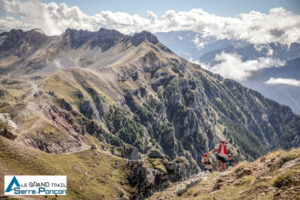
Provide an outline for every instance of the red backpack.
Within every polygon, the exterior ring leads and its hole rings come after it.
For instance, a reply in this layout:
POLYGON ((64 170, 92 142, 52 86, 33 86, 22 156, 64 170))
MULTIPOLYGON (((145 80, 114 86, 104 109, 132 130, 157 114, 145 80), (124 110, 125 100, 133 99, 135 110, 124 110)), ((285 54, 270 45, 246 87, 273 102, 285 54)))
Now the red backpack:
POLYGON ((209 159, 205 160, 204 158, 204 164, 206 164, 210 165, 211 163, 209 159))
MULTIPOLYGON (((224 147, 224 154, 227 155, 228 153, 226 146, 226 145, 225 143, 223 149, 224 147)), ((218 154, 220 154, 221 150, 221 145, 219 145, 218 154)))

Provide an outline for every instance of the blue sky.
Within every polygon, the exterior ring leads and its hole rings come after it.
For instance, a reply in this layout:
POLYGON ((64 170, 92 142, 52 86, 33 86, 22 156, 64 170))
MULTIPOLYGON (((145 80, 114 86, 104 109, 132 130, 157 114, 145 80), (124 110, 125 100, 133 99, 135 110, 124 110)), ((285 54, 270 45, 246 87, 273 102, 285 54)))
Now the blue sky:
POLYGON ((130 14, 137 14, 144 17, 146 16, 146 11, 150 10, 160 16, 167 10, 183 11, 187 11, 194 8, 201 8, 207 12, 221 16, 234 17, 242 13, 248 12, 252 10, 267 13, 270 8, 279 7, 283 7, 287 10, 294 12, 296 14, 300 14, 300 0, 159 0, 155 0, 151 1, 147 0, 92 0, 85 1, 81 0, 46 0, 43 2, 48 2, 65 3, 69 6, 78 6, 84 12, 90 15, 97 13, 104 10, 108 10, 114 12, 119 11, 126 12, 130 14))

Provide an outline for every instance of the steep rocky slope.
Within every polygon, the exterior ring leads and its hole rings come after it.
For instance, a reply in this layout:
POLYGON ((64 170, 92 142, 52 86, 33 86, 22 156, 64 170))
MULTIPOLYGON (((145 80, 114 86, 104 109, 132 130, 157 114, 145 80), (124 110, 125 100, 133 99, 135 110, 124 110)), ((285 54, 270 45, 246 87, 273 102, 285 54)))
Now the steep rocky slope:
MULTIPOLYGON (((93 142, 93 149, 88 149, 80 152, 76 152, 69 154, 51 154, 33 149, 0 136, 0 199, 6 199, 11 197, 3 196, 4 190, 4 175, 15 174, 38 175, 52 175, 63 174, 68 176, 68 196, 55 197, 55 199, 85 199, 90 200, 99 199, 120 199, 124 200, 135 199, 143 199, 150 196, 157 191, 161 191, 169 186, 171 182, 179 181, 183 180, 189 176, 191 171, 187 161, 183 158, 179 158, 172 162, 165 159, 163 155, 156 151, 152 151, 141 159, 136 161, 121 158, 112 154, 108 147, 90 136, 86 136, 86 142, 90 144, 93 142)), ((53 199, 53 196, 31 196, 30 199, 53 199)), ((28 198, 16 196, 12 199, 28 199, 28 198)))
POLYGON ((262 200, 285 199, 292 200, 300 198, 300 149, 293 149, 292 151, 286 152, 281 150, 279 151, 273 152, 253 162, 243 162, 226 172, 222 173, 215 172, 212 174, 200 174, 187 181, 170 185, 169 188, 164 191, 155 194, 149 198, 154 200, 159 199, 185 199, 202 200, 206 199, 221 200, 241 199, 250 200, 255 199, 262 200))
POLYGON ((191 173, 199 172, 199 157, 210 149, 222 138, 231 143, 239 159, 252 160, 272 150, 279 148, 291 148, 299 145, 300 117, 292 113, 291 109, 265 98, 259 93, 244 87, 238 83, 213 74, 179 57, 158 41, 156 37, 148 32, 142 32, 131 36, 123 35, 117 31, 102 29, 96 32, 69 29, 62 36, 48 37, 35 30, 24 32, 20 30, 14 30, 0 34, 1 92, 0 112, 10 114, 13 121, 17 126, 15 141, 49 153, 61 153, 81 151, 89 147, 85 136, 96 138, 109 148, 113 154, 130 159, 139 159, 151 149, 156 149, 166 155, 170 161, 183 156, 192 169, 191 173))
MULTIPOLYGON (((215 172, 211 174, 200 173, 188 178, 191 171, 186 160, 182 157, 177 159, 173 162, 167 161, 164 155, 154 150, 145 155, 138 161, 133 161, 112 155, 105 145, 90 136, 86 136, 86 140, 89 144, 93 143, 96 148, 86 150, 70 154, 51 154, 33 149, 0 136, 0 194, 3 194, 3 179, 4 175, 15 174, 38 175, 51 175, 64 174, 68 176, 68 195, 65 197, 59 196, 55 199, 120 199, 124 200, 135 199, 250 199, 298 199, 300 194, 299 182, 300 170, 300 148, 289 151, 276 151, 258 159, 254 162, 242 162, 235 167, 224 173, 215 172)), ((28 199, 28 196, 24 197, 20 196, 10 197, 0 195, 0 199, 28 199)), ((53 196, 29 196, 30 199, 53 199, 53 196)))

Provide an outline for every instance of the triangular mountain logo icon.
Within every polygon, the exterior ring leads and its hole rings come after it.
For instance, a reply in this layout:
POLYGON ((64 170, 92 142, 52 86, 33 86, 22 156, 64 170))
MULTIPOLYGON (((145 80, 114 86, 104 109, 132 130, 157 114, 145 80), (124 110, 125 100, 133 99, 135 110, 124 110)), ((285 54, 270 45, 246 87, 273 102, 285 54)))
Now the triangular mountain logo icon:
POLYGON ((16 177, 14 176, 10 183, 5 191, 7 193, 12 191, 13 190, 13 186, 16 185, 16 187, 20 187, 20 185, 16 177))

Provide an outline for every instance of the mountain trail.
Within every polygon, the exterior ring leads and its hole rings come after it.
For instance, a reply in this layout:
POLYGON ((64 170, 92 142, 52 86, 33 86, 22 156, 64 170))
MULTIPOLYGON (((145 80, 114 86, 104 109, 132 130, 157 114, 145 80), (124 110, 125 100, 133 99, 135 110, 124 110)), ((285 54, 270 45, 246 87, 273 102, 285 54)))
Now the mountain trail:
POLYGON ((255 199, 259 199, 263 200, 268 199, 300 199, 300 149, 298 148, 287 152, 280 150, 269 154, 253 162, 240 162, 237 166, 230 168, 225 172, 214 172, 210 174, 201 173, 183 182, 174 183, 164 191, 156 193, 149 198, 150 200, 159 199, 193 199, 197 200, 208 199, 212 199, 216 200, 221 199, 244 199, 248 200, 255 199))

